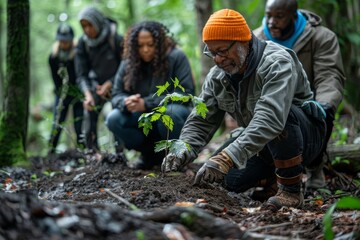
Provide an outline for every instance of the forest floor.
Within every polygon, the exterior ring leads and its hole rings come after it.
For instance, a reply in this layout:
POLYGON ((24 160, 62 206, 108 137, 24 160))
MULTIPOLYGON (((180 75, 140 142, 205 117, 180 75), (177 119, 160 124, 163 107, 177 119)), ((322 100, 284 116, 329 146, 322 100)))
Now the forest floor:
MULTIPOLYGON (((360 196, 359 186, 344 183, 344 179, 359 179, 358 173, 344 173, 337 175, 330 171, 326 172, 327 187, 306 197, 303 209, 283 208, 275 213, 261 209, 262 203, 249 197, 253 190, 239 194, 226 191, 219 184, 193 185, 193 178, 201 163, 219 143, 213 143, 199 156, 200 162, 191 164, 186 171, 163 175, 158 168, 146 171, 130 169, 128 164, 110 153, 104 153, 102 161, 96 160, 93 156, 74 150, 70 150, 63 153, 44 157, 32 157, 30 167, 24 168, 16 167, 0 169, 0 239, 141 239, 166 239, 177 240, 200 239, 324 239, 323 217, 327 210, 344 195, 360 196)), ((332 228, 336 239, 360 239, 360 210, 335 210, 332 217, 332 228)))

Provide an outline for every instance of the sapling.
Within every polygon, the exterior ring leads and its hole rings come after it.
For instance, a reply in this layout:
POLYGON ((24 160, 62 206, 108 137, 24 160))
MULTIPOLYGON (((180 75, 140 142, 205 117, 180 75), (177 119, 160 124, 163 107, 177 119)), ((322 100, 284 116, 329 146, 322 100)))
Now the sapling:
POLYGON ((139 128, 143 128, 143 133, 147 136, 152 129, 153 125, 152 124, 157 121, 161 121, 165 126, 167 130, 167 136, 166 140, 162 140, 156 143, 154 148, 155 152, 159 152, 164 150, 166 156, 169 152, 178 155, 182 155, 186 150, 190 150, 190 145, 182 140, 176 139, 169 139, 170 131, 173 131, 174 123, 172 117, 172 111, 170 110, 169 114, 166 114, 168 104, 176 102, 185 103, 192 102, 197 114, 204 118, 205 118, 208 111, 206 105, 201 98, 188 94, 185 95, 175 91, 176 90, 180 90, 181 92, 185 92, 185 90, 180 84, 178 78, 174 78, 176 79, 171 79, 173 86, 173 91, 171 94, 168 90, 171 84, 167 81, 164 85, 156 86, 158 90, 154 95, 159 96, 166 93, 164 98, 157 107, 153 108, 151 112, 147 113, 143 113, 139 118, 138 123, 139 128))

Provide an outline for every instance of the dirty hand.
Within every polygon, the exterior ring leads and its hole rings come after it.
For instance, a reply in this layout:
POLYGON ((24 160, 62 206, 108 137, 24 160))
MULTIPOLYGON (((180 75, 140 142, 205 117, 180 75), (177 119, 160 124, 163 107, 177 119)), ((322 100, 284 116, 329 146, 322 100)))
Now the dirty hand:
POLYGON ((306 114, 311 116, 319 120, 325 120, 326 118, 326 113, 321 104, 316 101, 312 100, 310 100, 304 102, 301 107, 302 109, 306 114))
POLYGON ((177 155, 173 153, 168 154, 163 160, 161 167, 162 172, 178 171, 180 170, 186 165, 196 158, 192 152, 186 151, 181 154, 177 154, 177 155))
POLYGON ((206 181, 210 183, 216 182, 220 182, 228 172, 231 167, 233 166, 233 162, 226 152, 223 151, 218 154, 217 155, 212 157, 204 163, 197 173, 195 179, 194 184, 199 184, 202 180, 206 181))

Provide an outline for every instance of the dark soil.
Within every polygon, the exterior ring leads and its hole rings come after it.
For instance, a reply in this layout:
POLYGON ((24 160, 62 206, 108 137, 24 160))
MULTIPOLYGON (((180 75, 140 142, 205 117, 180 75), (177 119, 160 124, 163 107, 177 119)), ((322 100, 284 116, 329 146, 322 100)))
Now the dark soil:
MULTIPOLYGON (((284 208, 275 213, 261 209, 262 203, 253 200, 249 197, 253 190, 240 194, 231 193, 223 189, 220 184, 193 185, 193 178, 201 164, 192 164, 186 171, 162 175, 159 168, 148 171, 130 169, 125 161, 109 153, 104 153, 101 161, 95 160, 95 156, 74 150, 70 150, 61 154, 30 158, 30 166, 26 168, 0 168, 0 240, 10 239, 160 239, 182 240, 201 239, 324 239, 324 230, 323 217, 327 210, 340 198, 347 195, 360 197, 359 185, 354 184, 354 178, 359 182, 360 175, 357 171, 338 172, 333 169, 327 171, 327 187, 308 194, 303 209, 284 208)), ((334 233, 334 239, 360 239, 360 210, 335 210, 332 216, 332 229, 334 233)), ((341 121, 343 126, 348 126, 348 143, 352 143, 359 135, 358 118, 354 116, 341 121)), ((224 139, 220 136, 217 142, 211 142, 198 158, 199 162, 205 161, 224 139)))
MULTIPOLYGON (((328 176, 328 195, 320 192, 307 198, 305 206, 301 209, 283 209, 275 213, 260 209, 262 202, 253 201, 249 196, 250 191, 242 194, 229 193, 217 184, 192 186, 194 174, 200 165, 194 163, 185 172, 162 175, 159 169, 148 171, 130 169, 125 162, 111 154, 105 154, 102 161, 95 160, 93 156, 84 154, 74 150, 44 158, 40 157, 31 158, 31 168, 7 168, 0 170, 1 189, 0 196, 0 239, 177 239, 324 239, 322 221, 325 211, 340 197, 332 194, 339 189, 339 181, 336 176, 328 176), (315 196, 322 196, 324 200, 316 200, 315 196)), ((348 210, 335 212, 333 219, 333 230, 337 239, 359 239, 360 230, 360 211, 348 210)), ((358 188, 346 186, 349 194, 360 196, 358 188)))

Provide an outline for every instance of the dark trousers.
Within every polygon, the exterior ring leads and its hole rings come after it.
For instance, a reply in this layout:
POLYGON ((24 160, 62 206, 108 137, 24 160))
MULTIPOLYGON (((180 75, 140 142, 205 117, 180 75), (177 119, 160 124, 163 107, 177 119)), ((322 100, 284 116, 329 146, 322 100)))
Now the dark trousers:
POLYGON ((118 144, 123 146, 128 149, 133 149, 141 152, 145 164, 154 165, 160 165, 165 155, 164 153, 155 153, 154 148, 157 141, 169 139, 178 139, 182 128, 191 110, 188 106, 177 104, 168 104, 167 107, 166 114, 170 115, 174 122, 173 131, 169 131, 169 136, 167 135, 168 131, 165 126, 160 120, 153 123, 153 129, 151 129, 148 136, 143 133, 143 129, 138 127, 138 120, 142 113, 138 112, 132 113, 125 111, 124 113, 118 109, 113 109, 107 117, 105 122, 110 131, 113 133, 118 144))
MULTIPOLYGON (((300 108, 292 105, 284 130, 280 135, 268 143, 259 153, 248 160, 245 168, 240 170, 232 168, 225 177, 224 182, 225 189, 235 192, 242 192, 252 187, 256 186, 259 181, 265 178, 273 178, 277 175, 283 178, 290 178, 298 175, 303 172, 303 167, 311 164, 320 153, 325 142, 325 121, 321 121, 305 114, 300 108), (274 160, 279 160, 286 161, 300 155, 303 157, 303 163, 289 168, 276 168, 274 165, 274 160)), ((300 190, 300 184, 294 184, 294 186, 287 186, 291 192, 300 190)), ((224 148, 237 138, 233 138, 223 145, 217 152, 224 148)))
POLYGON ((54 120, 52 126, 51 136, 49 142, 50 152, 54 152, 58 144, 58 143, 63 127, 64 129, 65 121, 70 106, 72 106, 73 114, 73 125, 75 130, 76 136, 76 142, 79 147, 83 145, 82 129, 83 113, 83 106, 82 102, 78 99, 69 96, 64 99, 60 110, 58 113, 58 107, 60 100, 60 96, 55 96, 55 102, 53 110, 53 114, 54 120), (58 121, 56 124, 55 120, 58 116, 60 113, 58 121))
POLYGON ((104 105, 107 101, 104 99, 100 98, 97 94, 93 92, 93 96, 95 101, 95 106, 93 110, 89 111, 85 110, 84 115, 84 124, 85 138, 86 148, 90 150, 96 151, 100 151, 100 148, 98 142, 97 126, 99 117, 104 105))

